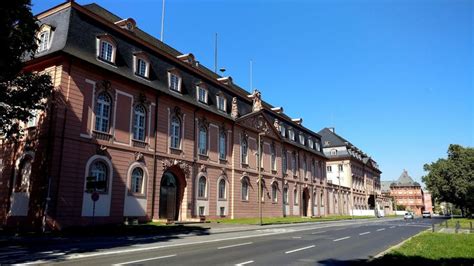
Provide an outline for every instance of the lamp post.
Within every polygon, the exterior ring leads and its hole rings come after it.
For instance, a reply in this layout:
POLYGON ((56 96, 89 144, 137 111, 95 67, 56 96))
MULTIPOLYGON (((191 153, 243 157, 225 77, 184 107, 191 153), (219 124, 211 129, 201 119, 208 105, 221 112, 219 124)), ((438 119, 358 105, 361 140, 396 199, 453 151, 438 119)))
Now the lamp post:
POLYGON ((341 214, 341 191, 340 174, 340 167, 339 167, 340 165, 338 164, 338 186, 339 184, 338 191, 338 210, 340 216, 341 214))

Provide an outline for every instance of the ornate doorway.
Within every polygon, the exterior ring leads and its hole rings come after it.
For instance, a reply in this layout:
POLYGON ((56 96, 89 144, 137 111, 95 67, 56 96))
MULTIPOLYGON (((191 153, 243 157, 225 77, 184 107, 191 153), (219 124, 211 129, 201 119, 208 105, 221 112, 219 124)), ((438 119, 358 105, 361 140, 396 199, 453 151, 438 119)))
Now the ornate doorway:
POLYGON ((160 191, 160 198, 159 215, 160 219, 178 220, 179 196, 180 191, 179 188, 179 182, 175 175, 168 171, 164 173, 164 174, 161 180, 160 191))

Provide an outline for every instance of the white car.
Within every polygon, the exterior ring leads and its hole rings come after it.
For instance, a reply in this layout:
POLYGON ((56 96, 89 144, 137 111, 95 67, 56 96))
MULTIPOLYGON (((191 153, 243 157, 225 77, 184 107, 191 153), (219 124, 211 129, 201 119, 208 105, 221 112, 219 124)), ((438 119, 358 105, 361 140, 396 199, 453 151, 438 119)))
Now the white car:
POLYGON ((428 211, 423 211, 422 213, 422 217, 425 218, 431 218, 431 213, 428 211))
POLYGON ((414 217, 413 213, 409 212, 407 212, 406 214, 405 212, 404 218, 405 220, 410 219, 414 219, 414 217))

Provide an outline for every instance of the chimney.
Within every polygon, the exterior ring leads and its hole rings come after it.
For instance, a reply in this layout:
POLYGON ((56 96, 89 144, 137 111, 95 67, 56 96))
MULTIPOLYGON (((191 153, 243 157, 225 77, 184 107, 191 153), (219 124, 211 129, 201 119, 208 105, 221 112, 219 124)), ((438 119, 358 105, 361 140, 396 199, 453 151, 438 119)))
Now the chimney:
POLYGON ((333 133, 335 133, 335 129, 336 128, 332 127, 327 128, 333 133))
POLYGON ((297 119, 293 119, 291 120, 299 125, 301 125, 303 121, 303 119, 301 118, 295 118, 297 119))
POLYGON ((279 114, 283 113, 283 108, 281 107, 273 107, 275 108, 271 108, 271 110, 279 114))

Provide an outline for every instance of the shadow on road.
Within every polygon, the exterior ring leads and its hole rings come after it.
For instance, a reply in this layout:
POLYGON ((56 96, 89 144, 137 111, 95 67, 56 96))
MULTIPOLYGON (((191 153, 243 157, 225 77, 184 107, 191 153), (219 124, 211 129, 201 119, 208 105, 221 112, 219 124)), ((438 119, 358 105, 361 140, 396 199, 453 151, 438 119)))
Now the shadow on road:
POLYGON ((34 235, 17 237, 13 236, 2 236, 0 243, 0 264, 22 263, 30 261, 45 260, 52 260, 61 261, 71 254, 85 253, 121 247, 125 248, 129 246, 165 242, 172 240, 194 235, 198 236, 209 234, 209 228, 200 226, 184 225, 165 226, 145 225, 126 226, 120 225, 103 225, 92 228, 90 227, 80 227, 72 228, 59 234, 43 235, 34 235))
POLYGON ((393 255, 389 254, 380 258, 372 260, 366 260, 362 259, 356 260, 338 260, 332 259, 320 261, 318 263, 319 265, 334 266, 343 266, 347 265, 352 266, 364 265, 375 266, 420 266, 424 265, 435 266, 449 266, 453 265, 462 266, 470 266, 474 265, 474 259, 458 258, 454 258, 434 260, 421 257, 413 256, 393 255))

